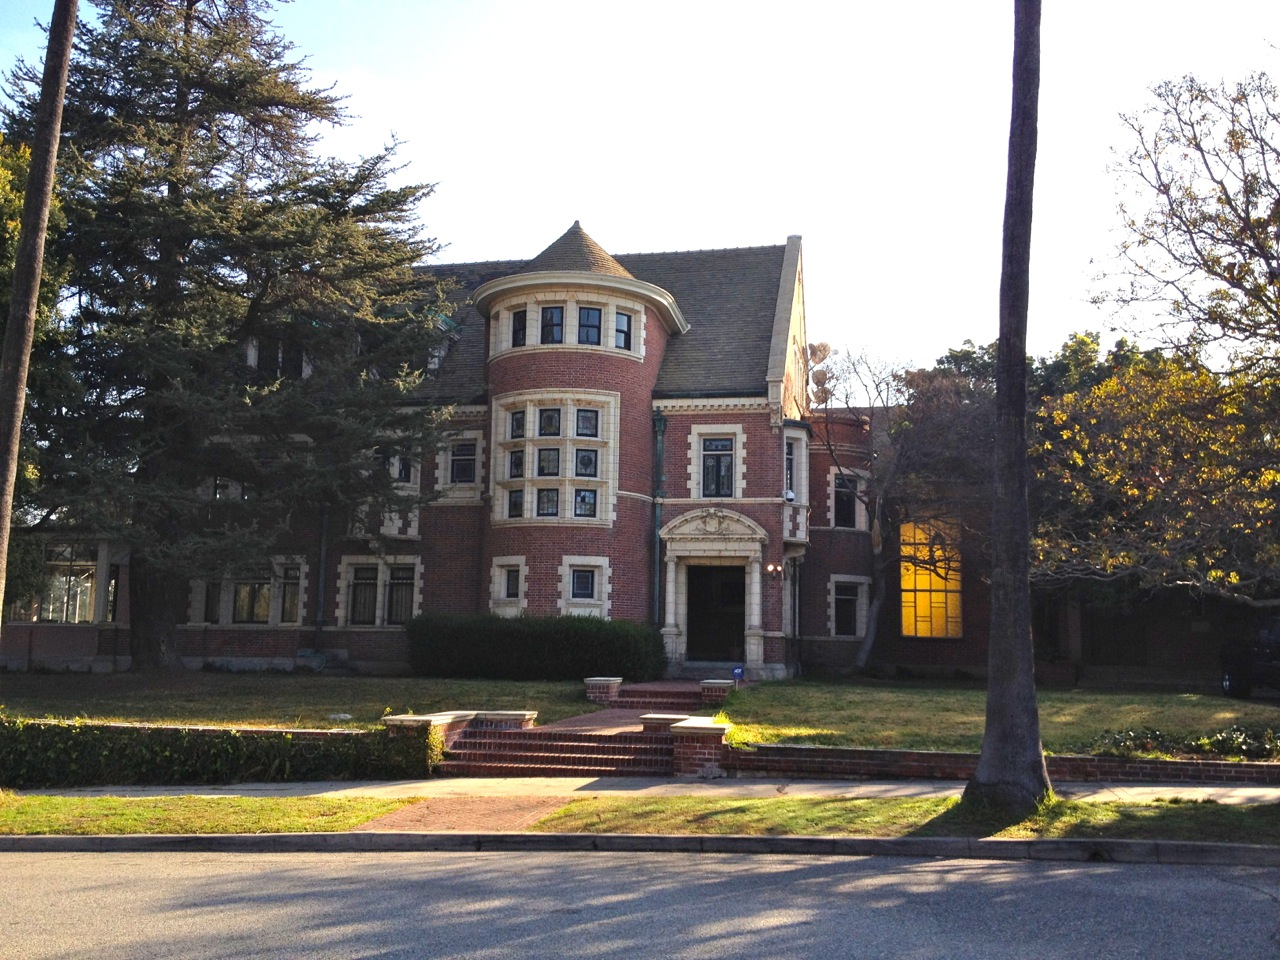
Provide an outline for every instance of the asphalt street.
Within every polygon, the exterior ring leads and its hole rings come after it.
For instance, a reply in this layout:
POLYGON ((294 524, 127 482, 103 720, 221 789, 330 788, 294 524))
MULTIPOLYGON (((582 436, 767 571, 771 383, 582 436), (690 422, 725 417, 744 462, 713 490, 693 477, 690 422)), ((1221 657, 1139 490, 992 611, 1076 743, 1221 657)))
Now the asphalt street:
POLYGON ((213 958, 512 958, 807 958, 1055 958, 1280 958, 1280 869, 1250 867, 676 854, 424 853, 238 854, 198 853, 114 854, 0 853, 1 954, 10 960, 213 958))

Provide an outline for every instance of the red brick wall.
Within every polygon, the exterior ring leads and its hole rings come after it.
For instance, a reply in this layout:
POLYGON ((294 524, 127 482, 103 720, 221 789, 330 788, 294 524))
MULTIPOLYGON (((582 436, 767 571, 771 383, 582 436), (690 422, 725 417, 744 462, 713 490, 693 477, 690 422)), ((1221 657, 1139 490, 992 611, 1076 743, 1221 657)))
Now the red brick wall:
POLYGON ((423 558, 423 612, 460 614, 487 611, 488 583, 488 566, 485 559, 485 541, 488 531, 487 502, 477 502, 472 504, 431 504, 424 510, 420 525, 421 540, 413 544, 423 558))
MULTIPOLYGON (((527 612, 532 615, 557 615, 562 594, 560 567, 565 556, 597 556, 609 558, 611 570, 610 617, 648 622, 651 618, 652 540, 652 504, 625 494, 649 497, 653 491, 653 458, 652 393, 668 336, 657 317, 644 316, 646 339, 643 362, 617 350, 577 350, 571 345, 533 349, 502 354, 489 362, 490 397, 495 406, 511 393, 535 390, 558 391, 604 390, 619 394, 619 425, 616 521, 608 527, 568 522, 491 525, 486 518, 483 530, 458 549, 474 550, 479 567, 474 579, 480 590, 473 601, 478 610, 487 610, 493 557, 516 556, 525 557, 527 612)), ((489 470, 497 469, 491 458, 489 470)), ((633 344, 639 346, 638 331, 633 344)))

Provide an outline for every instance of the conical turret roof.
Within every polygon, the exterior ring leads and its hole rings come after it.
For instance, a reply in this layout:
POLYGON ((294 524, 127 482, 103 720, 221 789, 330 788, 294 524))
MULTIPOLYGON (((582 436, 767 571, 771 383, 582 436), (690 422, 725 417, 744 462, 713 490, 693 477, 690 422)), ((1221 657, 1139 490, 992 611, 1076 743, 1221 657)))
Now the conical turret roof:
POLYGON ((520 273, 568 271, 582 272, 628 278, 633 278, 632 274, 612 257, 582 229, 579 222, 575 221, 567 231, 525 266, 520 273))

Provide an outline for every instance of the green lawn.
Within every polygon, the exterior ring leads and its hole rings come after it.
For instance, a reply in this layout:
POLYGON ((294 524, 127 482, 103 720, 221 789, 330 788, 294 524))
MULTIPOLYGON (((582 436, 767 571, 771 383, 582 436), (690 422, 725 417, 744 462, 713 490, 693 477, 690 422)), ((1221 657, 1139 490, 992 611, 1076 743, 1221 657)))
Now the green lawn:
MULTIPOLYGON (((1280 805, 1229 806, 1210 803, 1154 802, 1140 805, 1053 800, 1032 817, 1013 822, 986 808, 964 809, 955 798, 897 799, 843 799, 815 798, 741 799, 595 797, 572 801, 531 828, 538 832, 718 835, 817 835, 879 837, 921 836, 940 837, 1083 838, 1185 840, 1280 845, 1280 805)), ((169 796, 136 798, 20 795, 0 790, 0 834, 188 834, 329 832, 349 830, 415 801, 410 799, 307 797, 215 797, 169 796)))
POLYGON ((327 832, 347 831, 414 801, 407 799, 308 797, 147 797, 143 798, 36 796, 0 791, 0 834, 177 834, 327 832))
MULTIPOLYGON (((582 683, 484 681, 320 676, 309 674, 236 674, 178 671, 105 675, 59 674, 0 674, 0 710, 20 717, 65 717, 162 722, 320 727, 375 727, 385 712, 430 712, 449 709, 534 709, 542 723, 598 709, 586 700, 582 683)), ((732 694, 723 711, 735 726, 729 738, 736 744, 777 742, 870 747, 978 751, 984 720, 985 690, 974 684, 784 682, 757 684, 732 694)), ((1071 690, 1039 693, 1043 742, 1049 751, 1062 753, 1080 750, 1105 731, 1155 729, 1176 736, 1204 736, 1234 725, 1280 729, 1280 699, 1241 701, 1203 694, 1071 690)))
POLYGON ((0 674, 0 710, 14 716, 71 718, 201 724, 371 728, 378 725, 385 712, 429 712, 458 709, 537 709, 540 724, 599 709, 587 700, 582 682, 520 682, 399 678, 322 676, 313 674, 210 673, 179 670, 105 675, 67 674, 0 674))
POLYGON ((833 835, 875 837, 925 836, 948 837, 1156 839, 1280 845, 1280 804, 1241 806, 1166 801, 1143 804, 1105 803, 1053 800, 1032 817, 1012 822, 989 809, 963 807, 957 798, 877 799, 788 798, 784 799, 630 798, 595 797, 575 801, 539 822, 533 829, 549 832, 729 835, 833 835))
MULTIPOLYGON (((943 686, 920 683, 856 684, 787 681, 755 685, 732 693, 723 711, 735 726, 729 737, 732 743, 785 743, 976 752, 980 749, 984 722, 985 690, 975 686, 943 686)), ((1204 736, 1234 725, 1275 729, 1280 728, 1280 700, 1241 701, 1205 694, 1071 690, 1039 692, 1042 739, 1047 750, 1063 754, 1081 749, 1103 732, 1154 728, 1173 736, 1204 736)))

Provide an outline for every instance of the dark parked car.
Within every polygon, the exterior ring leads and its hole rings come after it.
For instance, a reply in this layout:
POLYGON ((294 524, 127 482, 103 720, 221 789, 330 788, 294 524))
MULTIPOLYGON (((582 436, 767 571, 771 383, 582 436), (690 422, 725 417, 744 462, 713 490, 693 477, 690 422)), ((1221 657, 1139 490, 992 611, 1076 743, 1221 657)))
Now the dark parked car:
POLYGON ((1240 698, 1247 698, 1255 685, 1280 689, 1280 616, 1273 616, 1261 623, 1251 639, 1247 636, 1235 638, 1224 643, 1222 650, 1222 690, 1225 695, 1240 698))

